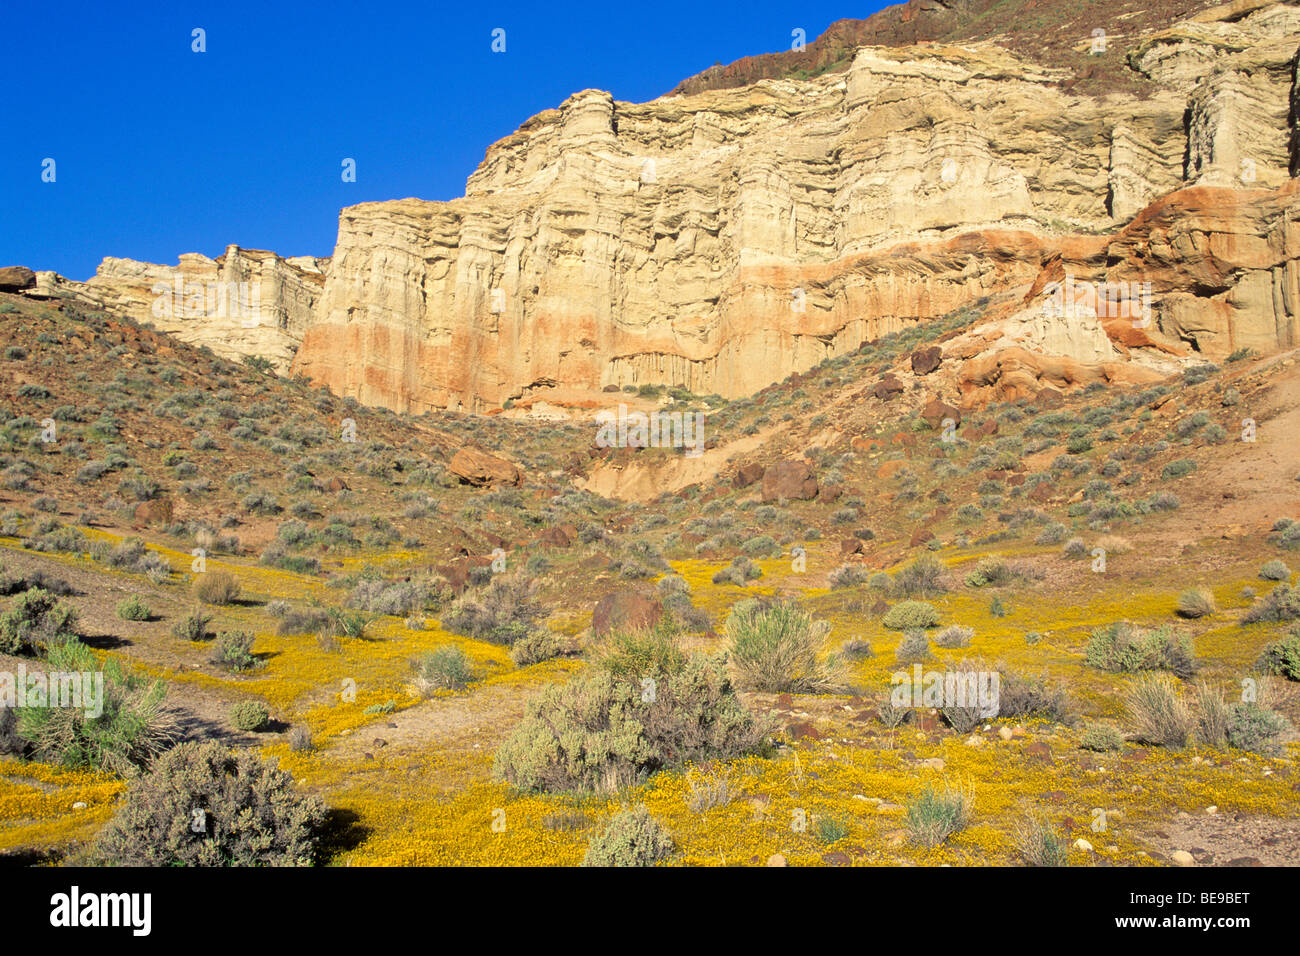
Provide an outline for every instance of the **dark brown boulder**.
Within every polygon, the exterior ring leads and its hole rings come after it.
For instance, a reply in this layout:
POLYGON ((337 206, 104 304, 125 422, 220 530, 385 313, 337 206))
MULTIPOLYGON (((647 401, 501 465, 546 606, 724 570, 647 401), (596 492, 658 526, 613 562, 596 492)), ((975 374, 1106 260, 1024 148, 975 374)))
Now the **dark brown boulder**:
POLYGON ((604 635, 612 628, 634 628, 651 627, 657 623, 662 615, 662 605, 657 599, 632 590, 621 590, 606 595, 599 600, 593 614, 592 629, 596 636, 604 635))
POLYGON ((772 465, 764 471, 762 479, 762 499, 765 503, 781 500, 810 500, 817 496, 818 484, 810 465, 803 461, 787 460, 772 465))
POLYGON ((909 546, 914 548, 923 544, 936 537, 928 527, 922 526, 917 529, 910 540, 909 546))
POLYGON ((732 481, 733 487, 740 489, 747 487, 761 480, 765 469, 763 465, 756 463, 750 463, 738 469, 732 481))
POLYGON ((840 549, 841 556, 845 556, 863 553, 863 543, 860 539, 854 538, 847 538, 841 540, 840 549))
POLYGON ((34 287, 36 283, 35 273, 29 268, 22 266, 13 266, 9 267, 0 267, 0 291, 9 292, 16 292, 34 287))
POLYGON ((926 375, 936 370, 941 365, 943 353, 941 349, 936 345, 914 351, 910 358, 912 369, 917 375, 926 375))
POLYGON ((878 382, 872 389, 872 394, 877 398, 883 401, 890 401, 904 391, 903 383, 892 375, 887 375, 878 382))
POLYGON ((542 532, 537 539, 538 543, 545 546, 566 548, 571 546, 572 540, 570 536, 560 527, 553 527, 542 532))
POLYGON ((819 493, 819 500, 828 503, 832 503, 838 500, 844 494, 844 487, 840 484, 833 484, 822 487, 819 493))
POLYGON ((519 468, 507 460, 475 448, 462 448, 456 452, 448 466, 448 470, 465 484, 477 487, 496 485, 504 485, 517 486, 521 484, 523 476, 519 468))

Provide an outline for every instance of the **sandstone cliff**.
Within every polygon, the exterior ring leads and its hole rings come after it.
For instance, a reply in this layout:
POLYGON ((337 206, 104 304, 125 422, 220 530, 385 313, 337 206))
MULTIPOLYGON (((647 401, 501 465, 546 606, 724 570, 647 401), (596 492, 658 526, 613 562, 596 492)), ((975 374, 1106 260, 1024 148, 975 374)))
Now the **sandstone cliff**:
POLYGON ((82 300, 152 325, 189 343, 207 346, 225 357, 262 356, 286 371, 313 315, 324 284, 324 272, 329 260, 303 256, 285 259, 263 250, 242 249, 232 245, 216 260, 200 254, 183 254, 175 267, 107 257, 87 283, 71 283, 47 272, 41 281, 47 294, 75 294, 82 300))
POLYGON ((490 149, 460 200, 370 203, 342 210, 337 248, 293 368, 360 400, 401 410, 491 408, 539 399, 589 403, 604 386, 661 382, 725 396, 742 395, 904 325, 933 318, 982 298, 1011 303, 1067 260, 1096 282, 1122 264, 1123 281, 1151 284, 1152 324, 1100 322, 1104 340, 1072 330, 1033 333, 1031 345, 1056 360, 1090 367, 1138 361, 1154 367, 1192 349, 1218 358, 1243 344, 1274 349, 1296 340, 1291 131, 1300 12, 1292 3, 1237 3, 1114 47, 1096 61, 1098 69, 1126 71, 1151 83, 1151 91, 1090 96, 1072 90, 1064 71, 1033 63, 994 43, 861 48, 846 71, 805 80, 778 79, 631 104, 590 89, 533 118, 490 149), (1191 186, 1217 191, 1159 204, 1191 186))

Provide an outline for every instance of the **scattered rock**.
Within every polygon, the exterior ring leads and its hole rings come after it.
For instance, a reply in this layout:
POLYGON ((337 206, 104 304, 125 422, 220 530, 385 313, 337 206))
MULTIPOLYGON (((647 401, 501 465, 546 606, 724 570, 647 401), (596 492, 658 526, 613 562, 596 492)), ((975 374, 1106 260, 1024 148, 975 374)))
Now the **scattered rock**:
POLYGON ((1094 849, 1091 843, 1082 838, 1078 838, 1073 845, 1074 848, 1085 852, 1093 852, 1094 849))
POLYGON ((568 534, 561 527, 554 527, 544 530, 537 540, 539 544, 552 547, 566 548, 571 546, 572 540, 568 534))
POLYGON ((817 496, 818 484, 811 467, 806 461, 788 460, 773 464, 764 471, 762 479, 762 499, 765 503, 782 500, 810 500, 817 496))
POLYGON ((932 346, 914 351, 910 358, 911 365, 913 372, 919 375, 929 374, 937 369, 942 362, 943 352, 938 346, 932 346))
POLYGON ((448 470, 464 483, 477 487, 490 486, 499 484, 513 486, 522 484, 523 475, 519 468, 507 460, 475 448, 462 448, 456 452, 448 465, 448 470))
POLYGON ((890 401, 905 390, 902 382, 892 375, 887 375, 878 382, 871 390, 872 395, 883 401, 890 401))
POLYGON ((763 465, 756 463, 752 463, 743 466, 738 469, 732 480, 733 487, 740 489, 751 486, 762 479, 765 470, 763 465))
POLYGON ((787 726, 787 732, 791 740, 805 739, 820 740, 825 736, 810 722, 803 721, 792 723, 787 726))
POLYGON ((651 627, 662 617, 662 606, 659 600, 629 589, 624 589, 606 595, 599 600, 593 613, 592 629, 595 636, 602 636, 614 627, 651 627))
POLYGON ((770 867, 786 867, 787 863, 786 859, 783 855, 778 853, 770 856, 765 864, 770 867))
POLYGON ((933 399, 926 404, 921 413, 921 417, 934 429, 939 429, 944 419, 951 419, 955 426, 961 423, 961 413, 957 408, 937 399, 933 399))
POLYGON ((1179 866, 1188 867, 1195 865, 1195 859, 1190 852, 1183 850, 1176 850, 1171 853, 1170 857, 1173 862, 1179 866))
POLYGON ((134 513, 134 524, 139 527, 171 524, 173 519, 173 504, 170 498, 164 497, 142 502, 136 507, 134 513))

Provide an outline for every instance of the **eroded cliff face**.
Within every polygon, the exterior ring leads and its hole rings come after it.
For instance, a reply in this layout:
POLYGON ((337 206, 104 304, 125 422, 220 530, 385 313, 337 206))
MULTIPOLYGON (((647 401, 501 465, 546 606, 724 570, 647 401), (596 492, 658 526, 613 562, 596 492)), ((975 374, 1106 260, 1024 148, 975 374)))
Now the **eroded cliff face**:
POLYGON ((312 322, 324 284, 324 271, 330 260, 304 256, 284 259, 270 252, 231 246, 216 260, 200 254, 184 254, 176 267, 108 257, 87 283, 71 283, 47 273, 50 292, 72 293, 82 300, 152 325, 189 343, 208 346, 223 357, 261 356, 271 361, 281 370, 287 370, 299 343, 312 322))
MULTIPOLYGON (((375 202, 342 210, 337 248, 292 368, 347 395, 399 410, 491 410, 509 401, 593 404, 605 386, 663 383, 730 397, 743 395, 890 331, 990 298, 989 322, 1005 322, 1028 291, 1068 265, 1093 281, 1149 283, 1152 323, 1100 321, 1104 342, 1071 328, 1029 336, 1034 349, 1079 368, 1136 362, 1154 368, 1194 351, 1216 358, 1242 345, 1272 349, 1296 343, 1293 108, 1300 12, 1293 4, 1235 4, 1137 41, 1103 68, 1132 70, 1155 83, 1154 94, 1093 97, 1069 93, 1061 72, 1030 63, 993 44, 859 49, 847 71, 809 80, 775 80, 630 105, 599 91, 580 92, 491 147, 460 200, 375 202)), ((980 361, 998 363, 997 336, 980 361)))

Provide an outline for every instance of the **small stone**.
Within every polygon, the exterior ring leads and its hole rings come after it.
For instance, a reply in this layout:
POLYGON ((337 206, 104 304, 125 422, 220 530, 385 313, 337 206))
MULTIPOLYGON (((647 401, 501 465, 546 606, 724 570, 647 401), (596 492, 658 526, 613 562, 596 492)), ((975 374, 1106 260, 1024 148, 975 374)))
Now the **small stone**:
POLYGON ((940 758, 935 757, 926 759, 921 761, 920 766, 939 771, 943 771, 946 766, 945 762, 940 758))
POLYGON ((1086 852, 1093 852, 1093 847, 1090 842, 1082 838, 1078 838, 1074 844, 1074 848, 1086 852))
POLYGON ((1004 726, 998 729, 998 734, 999 738, 1005 741, 1009 741, 1013 738, 1014 734, 1011 728, 1004 726))
POLYGON ((1195 865, 1195 859, 1191 853, 1184 850, 1175 850, 1171 855, 1172 861, 1179 866, 1188 867, 1195 865))
POLYGON ((1217 805, 1212 805, 1207 807, 1205 812, 1209 815, 1216 815, 1218 810, 1217 805))
POLYGON ((767 861, 766 865, 770 867, 786 867, 787 863, 786 859, 783 855, 778 853, 770 856, 767 861))
POLYGON ((986 742, 982 736, 973 735, 965 741, 965 746, 972 747, 978 747, 983 746, 986 742))
POLYGON ((78 801, 72 805, 72 809, 77 810, 82 810, 87 808, 87 803, 82 801, 78 801))

